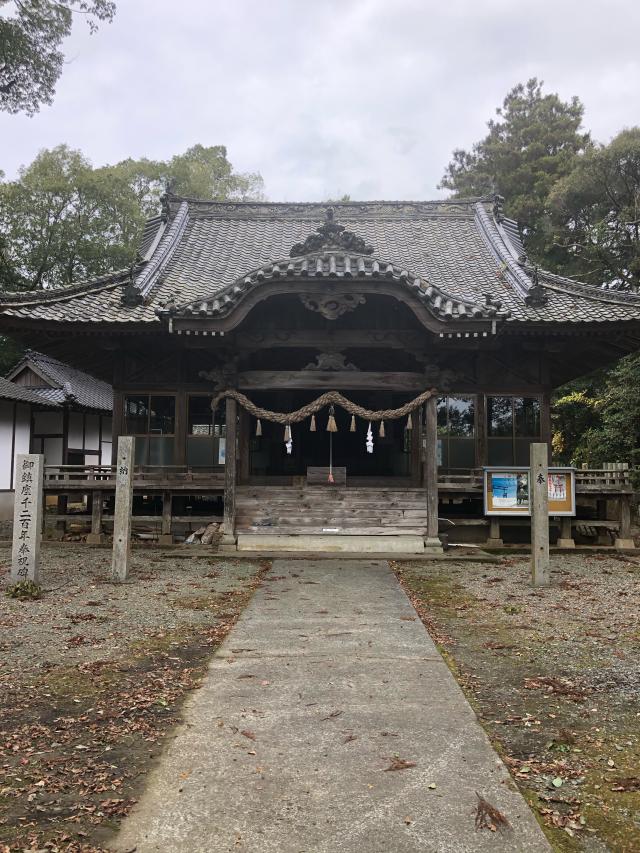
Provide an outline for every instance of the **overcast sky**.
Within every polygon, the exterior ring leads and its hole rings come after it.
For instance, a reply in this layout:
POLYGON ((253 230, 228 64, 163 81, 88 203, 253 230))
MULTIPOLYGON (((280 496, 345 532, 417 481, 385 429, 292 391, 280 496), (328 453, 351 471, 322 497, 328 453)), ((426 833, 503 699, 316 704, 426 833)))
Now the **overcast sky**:
POLYGON ((65 143, 82 150, 96 166, 130 157, 168 158, 196 143, 225 145, 236 170, 261 172, 269 200, 321 200, 348 192, 353 199, 428 199, 444 194, 436 189, 453 147, 467 147, 484 135, 486 122, 512 85, 536 75, 565 99, 578 94, 585 106, 585 125, 598 140, 606 141, 622 128, 640 123, 640 0, 316 0, 118 0, 116 20, 91 37, 80 19, 66 46, 68 60, 53 103, 34 118, 0 115, 0 166, 10 178, 42 148, 65 143))

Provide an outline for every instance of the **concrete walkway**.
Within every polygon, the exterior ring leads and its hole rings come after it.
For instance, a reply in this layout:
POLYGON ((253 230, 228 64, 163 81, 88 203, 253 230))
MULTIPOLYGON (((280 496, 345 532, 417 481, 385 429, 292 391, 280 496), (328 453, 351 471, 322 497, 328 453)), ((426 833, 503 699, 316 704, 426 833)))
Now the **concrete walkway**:
POLYGON ((543 835, 386 562, 326 560, 279 560, 213 661, 207 679, 188 704, 185 721, 151 777, 146 792, 112 846, 118 851, 208 853, 223 851, 266 853, 406 853, 434 851, 551 851, 543 835), (507 815, 513 829, 504 834, 475 829, 476 791, 507 815), (386 772, 394 759, 415 763, 415 767, 386 772))

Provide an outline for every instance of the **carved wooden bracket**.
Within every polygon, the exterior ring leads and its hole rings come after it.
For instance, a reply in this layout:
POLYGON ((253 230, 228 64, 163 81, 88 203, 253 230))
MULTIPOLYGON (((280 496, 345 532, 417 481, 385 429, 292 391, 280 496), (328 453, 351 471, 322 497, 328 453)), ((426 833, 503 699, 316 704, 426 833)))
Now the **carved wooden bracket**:
POLYGON ((307 294, 303 293, 298 296, 302 303, 308 310, 320 313, 326 320, 334 320, 346 313, 352 311, 360 305, 365 303, 366 299, 362 294, 348 293, 335 293, 324 295, 307 294))
POLYGON ((319 353, 316 357, 316 361, 308 364, 302 370, 309 371, 358 371, 361 370, 352 363, 345 363, 346 356, 342 353, 337 351, 319 353))

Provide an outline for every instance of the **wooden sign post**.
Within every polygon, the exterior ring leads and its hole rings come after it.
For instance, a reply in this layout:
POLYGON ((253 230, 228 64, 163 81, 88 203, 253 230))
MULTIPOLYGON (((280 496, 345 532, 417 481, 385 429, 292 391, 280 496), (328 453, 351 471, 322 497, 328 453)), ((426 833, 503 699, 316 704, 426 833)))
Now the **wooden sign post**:
POLYGON ((43 512, 43 490, 44 456, 36 454, 18 454, 16 458, 14 515, 11 578, 13 582, 31 580, 38 585, 40 579, 39 564, 39 556, 42 534, 43 512))
POLYGON ((531 443, 530 448, 530 477, 531 535, 531 560, 532 582, 534 586, 548 586, 550 582, 549 541, 548 476, 548 447, 546 443, 531 443))
POLYGON ((132 522, 133 474, 135 441, 134 437, 126 436, 119 436, 116 464, 116 483, 112 563, 112 581, 125 581, 128 577, 130 554, 130 538, 132 522))

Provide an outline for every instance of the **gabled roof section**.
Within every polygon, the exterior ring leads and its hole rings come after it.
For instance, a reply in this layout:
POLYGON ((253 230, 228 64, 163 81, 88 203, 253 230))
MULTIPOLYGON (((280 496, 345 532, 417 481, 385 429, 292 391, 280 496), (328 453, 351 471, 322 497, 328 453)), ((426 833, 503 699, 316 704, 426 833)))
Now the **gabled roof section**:
POLYGON ((640 297, 587 286, 534 268, 527 259, 516 224, 505 218, 492 198, 425 202, 336 202, 331 228, 327 232, 326 205, 313 203, 211 202, 168 195, 164 201, 163 215, 148 221, 140 246, 142 257, 131 269, 118 271, 91 282, 43 292, 15 294, 0 293, 0 328, 19 330, 24 323, 111 331, 132 326, 161 331, 160 319, 173 307, 213 304, 216 298, 226 301, 251 272, 274 276, 270 268, 297 257, 326 253, 344 257, 372 257, 429 286, 446 301, 464 306, 502 305, 508 328, 522 322, 539 328, 548 325, 640 321, 640 297))
POLYGON ((0 377, 0 399, 35 405, 47 408, 59 408, 59 403, 48 401, 35 391, 18 385, 5 378, 0 377))
MULTIPOLYGON (((500 304, 486 299, 483 305, 469 298, 455 296, 435 286, 406 270, 368 254, 354 254, 341 251, 321 251, 303 256, 283 259, 263 266, 239 278, 232 284, 222 290, 200 299, 178 306, 169 304, 158 311, 160 316, 217 318, 228 316, 244 297, 261 285, 268 282, 285 281, 292 283, 292 292, 295 292, 295 282, 302 280, 329 280, 351 282, 376 282, 391 281, 413 293, 438 320, 447 321, 456 319, 479 320, 506 319, 509 312, 502 309, 500 304)), ((303 248, 305 244, 297 244, 294 248, 303 248)))
POLYGON ((81 408, 109 412, 113 410, 113 391, 112 386, 56 359, 30 349, 18 364, 9 373, 6 379, 10 380, 18 376, 25 368, 29 368, 43 378, 51 386, 47 388, 29 388, 29 392, 37 397, 41 403, 45 401, 55 405, 64 404, 81 408))

